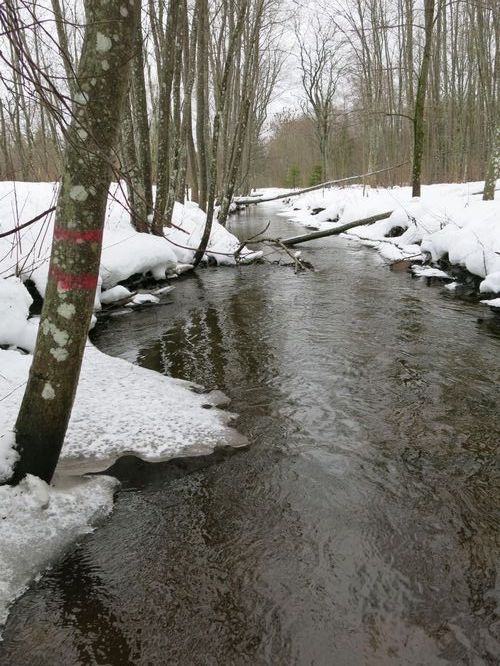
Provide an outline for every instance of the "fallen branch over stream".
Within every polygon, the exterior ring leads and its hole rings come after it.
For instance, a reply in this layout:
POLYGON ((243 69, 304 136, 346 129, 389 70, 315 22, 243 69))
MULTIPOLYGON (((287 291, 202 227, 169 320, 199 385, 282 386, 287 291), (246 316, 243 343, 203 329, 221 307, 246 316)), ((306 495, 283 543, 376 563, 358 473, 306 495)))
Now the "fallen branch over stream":
POLYGON ((265 243, 275 245, 283 251, 292 259, 296 273, 303 270, 312 269, 311 265, 300 258, 300 253, 292 254, 288 248, 297 244, 307 242, 312 240, 340 234, 355 227, 369 225, 381 220, 386 219, 391 215, 393 211, 388 211, 365 218, 362 218, 327 230, 310 233, 285 239, 277 238, 259 238, 259 236, 267 231, 269 223, 263 231, 242 242, 234 253, 235 259, 237 259, 241 251, 246 244, 255 243, 265 243))
POLYGON ((405 162, 389 167, 367 173, 330 181, 303 189, 291 191, 271 197, 259 197, 238 197, 234 199, 234 203, 240 206, 270 202, 304 194, 307 193, 330 187, 337 184, 358 180, 371 176, 397 169, 409 163, 409 161, 405 161, 405 162))
POLYGON ((281 243, 285 246, 289 247, 301 243, 307 242, 313 240, 339 234, 358 226, 363 226, 372 224, 376 222, 390 217, 393 211, 389 211, 361 219, 359 219, 327 230, 314 232, 285 239, 281 239, 281 243))

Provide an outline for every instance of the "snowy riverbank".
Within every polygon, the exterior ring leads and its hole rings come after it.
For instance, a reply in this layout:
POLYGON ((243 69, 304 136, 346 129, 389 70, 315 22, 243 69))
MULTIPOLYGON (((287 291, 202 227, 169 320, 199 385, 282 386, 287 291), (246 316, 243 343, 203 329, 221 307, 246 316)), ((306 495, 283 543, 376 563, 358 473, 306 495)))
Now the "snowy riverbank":
MULTIPOLYGON (((80 536, 92 530, 92 524, 112 510, 115 480, 105 476, 81 477, 84 473, 105 469, 122 455, 132 455, 153 462, 179 456, 207 454, 219 446, 240 446, 246 442, 229 424, 232 415, 217 408, 222 396, 196 392, 197 387, 103 354, 88 342, 73 411, 54 484, 50 487, 38 479, 29 476, 19 487, 0 486, 0 629, 7 617, 9 606, 26 588, 30 581, 80 536)), ((45 293, 54 216, 48 216, 16 234, 0 239, 0 482, 8 478, 15 460, 13 428, 27 379, 38 330, 38 317, 30 317, 32 298, 23 282, 31 280, 42 297, 45 293)), ((131 226, 122 191, 116 186, 111 193, 106 220, 96 310, 122 298, 128 291, 118 283, 134 275, 151 275, 156 281, 176 276, 188 268, 203 232, 205 216, 195 205, 175 205, 174 228, 165 229, 166 239, 136 232, 131 226)), ((54 205, 57 188, 52 183, 0 183, 0 234, 33 218, 54 205)), ((215 222, 206 257, 222 265, 235 265, 234 253, 240 244, 237 238, 215 222)), ((260 255, 243 249, 243 262, 260 255)), ((159 293, 145 298, 159 303, 159 293)), ((145 297, 139 294, 136 302, 140 304, 145 297)))
POLYGON ((446 259, 450 264, 459 266, 481 279, 479 289, 485 296, 485 305, 500 304, 500 300, 493 298, 500 290, 500 197, 493 201, 481 201, 482 182, 459 184, 442 184, 423 186, 421 199, 412 199, 410 187, 378 188, 364 188, 360 185, 322 190, 291 198, 279 214, 310 229, 324 230, 360 219, 391 211, 390 217, 370 225, 357 227, 348 232, 348 236, 373 247, 389 262, 407 259, 428 264, 429 268, 419 271, 422 276, 437 275, 438 262, 446 259))

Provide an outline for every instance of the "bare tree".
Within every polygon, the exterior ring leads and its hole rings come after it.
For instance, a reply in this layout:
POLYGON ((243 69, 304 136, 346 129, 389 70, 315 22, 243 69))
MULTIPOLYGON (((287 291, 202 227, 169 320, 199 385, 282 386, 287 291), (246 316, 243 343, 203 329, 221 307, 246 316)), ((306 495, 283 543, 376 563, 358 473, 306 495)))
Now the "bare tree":
POLYGON ((302 85, 306 100, 306 110, 313 120, 318 142, 322 168, 322 180, 328 179, 330 137, 334 118, 334 101, 337 88, 343 69, 338 31, 333 23, 324 24, 318 17, 313 25, 312 41, 305 37, 303 26, 296 25, 295 32, 299 47, 301 78, 302 85))

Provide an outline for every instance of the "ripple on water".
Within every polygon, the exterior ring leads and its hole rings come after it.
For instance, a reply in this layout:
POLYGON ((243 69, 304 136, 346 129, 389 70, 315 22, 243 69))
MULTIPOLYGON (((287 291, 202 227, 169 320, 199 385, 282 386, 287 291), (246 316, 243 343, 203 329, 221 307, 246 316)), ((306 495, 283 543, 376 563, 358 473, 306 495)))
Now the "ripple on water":
MULTIPOLYGON (((124 485, 112 518, 49 572, 14 608, 0 652, 1 664, 52 664, 256 664, 421 666, 497 664, 500 656, 496 600, 498 543, 498 473, 494 462, 498 444, 499 330, 477 322, 479 308, 443 297, 438 289, 385 269, 375 253, 343 239, 330 239, 302 253, 315 264, 316 272, 296 276, 289 270, 264 265, 202 271, 177 283, 170 311, 150 309, 119 318, 95 333, 99 348, 152 368, 228 393, 241 431, 253 442, 250 450, 208 459, 150 465, 122 460, 116 470, 124 485)), ((242 237, 248 237, 263 227, 274 209, 254 210, 238 218, 242 237)), ((285 220, 273 216, 271 234, 289 236, 285 220)))

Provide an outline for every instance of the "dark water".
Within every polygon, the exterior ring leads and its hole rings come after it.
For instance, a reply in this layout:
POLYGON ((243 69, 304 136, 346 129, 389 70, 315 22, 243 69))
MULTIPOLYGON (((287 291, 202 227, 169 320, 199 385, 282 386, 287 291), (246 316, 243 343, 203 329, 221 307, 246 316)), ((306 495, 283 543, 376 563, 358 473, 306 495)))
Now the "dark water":
MULTIPOLYGON (((251 441, 250 449, 193 461, 149 465, 129 458, 112 469, 124 481, 112 517, 32 587, 13 609, 0 650, 0 664, 30 666, 88 664, 125 665, 304 665, 329 666, 386 665, 499 664, 500 644, 498 556, 499 494, 496 452, 499 439, 500 323, 484 307, 460 302, 437 287, 388 270, 374 252, 339 238, 317 241, 302 250, 318 271, 297 276, 289 269, 265 265, 202 271, 178 283, 170 306, 146 310, 104 322, 94 338, 101 349, 153 369, 222 389, 232 398, 231 409, 241 414, 238 425, 251 441)), ((242 238, 253 235, 273 209, 243 214, 236 229, 242 238)), ((274 217, 273 234, 296 233, 294 227, 274 217)))

